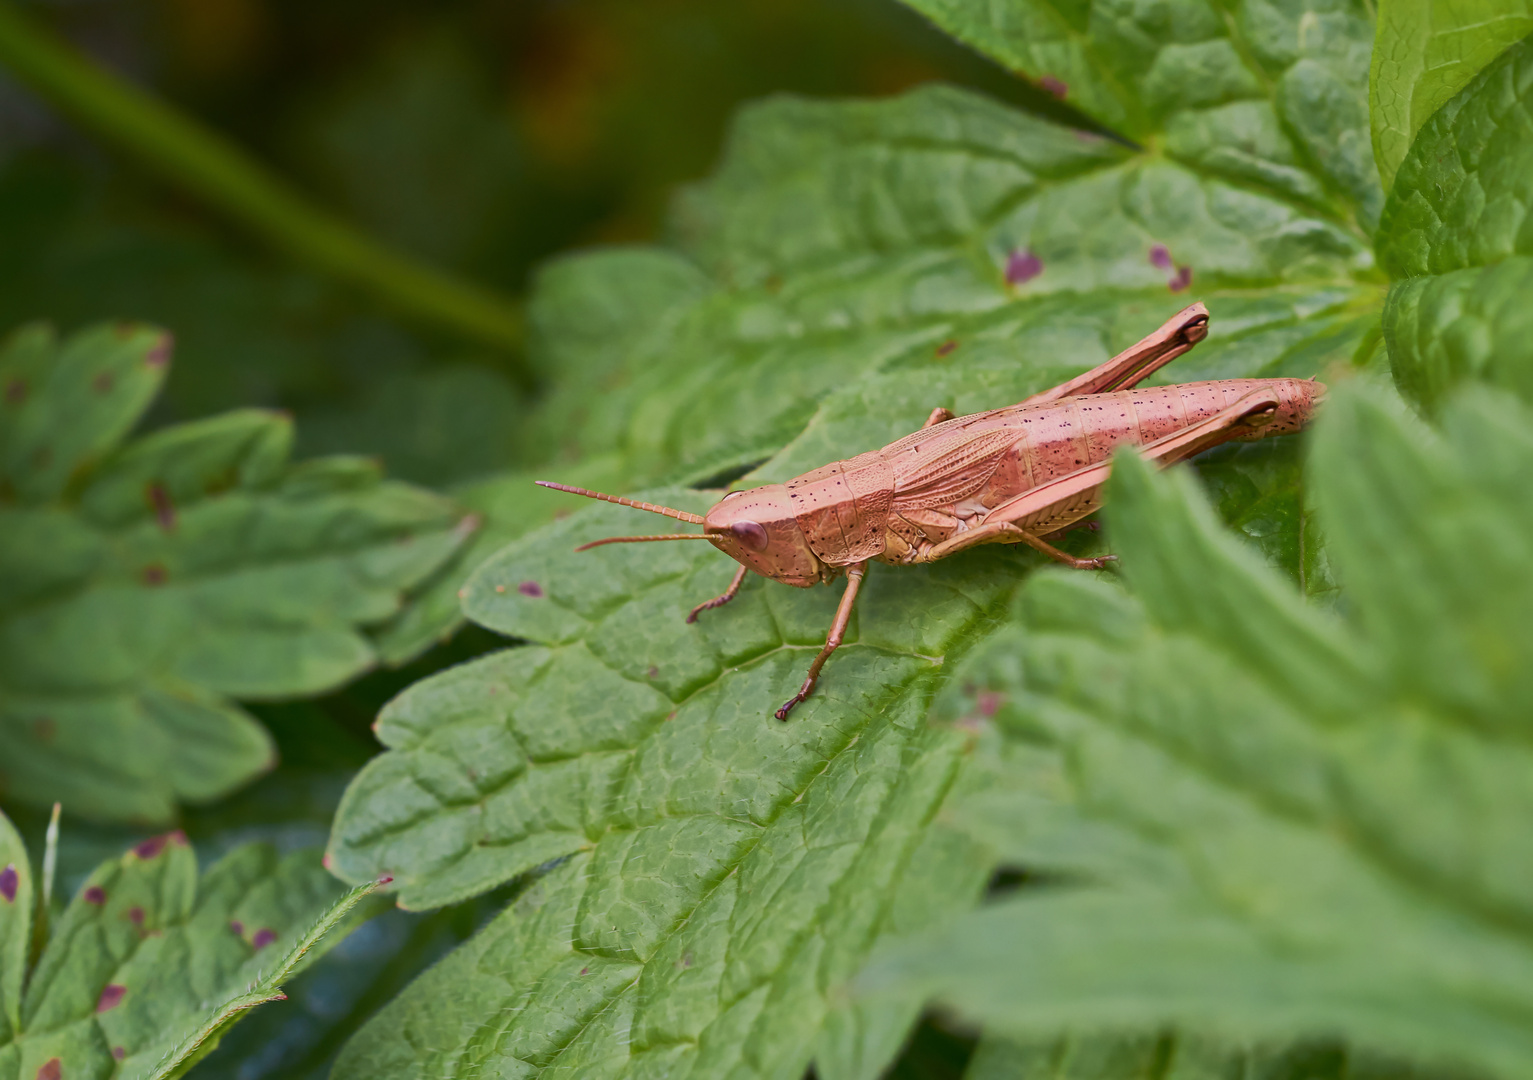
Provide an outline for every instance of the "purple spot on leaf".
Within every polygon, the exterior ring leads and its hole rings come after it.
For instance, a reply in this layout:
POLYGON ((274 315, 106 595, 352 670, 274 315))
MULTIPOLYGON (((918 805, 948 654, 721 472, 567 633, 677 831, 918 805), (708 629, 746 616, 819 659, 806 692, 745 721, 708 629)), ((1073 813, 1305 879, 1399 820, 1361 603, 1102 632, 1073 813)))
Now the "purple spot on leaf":
POLYGON ((262 928, 253 935, 251 942, 252 946, 255 950, 259 950, 272 943, 278 938, 276 932, 270 928, 262 928))
POLYGON ((1005 700, 1005 695, 1001 693, 992 691, 984 691, 977 696, 977 706, 980 713, 986 717, 993 717, 1005 700))
POLYGON ((114 384, 114 378, 111 372, 101 372, 96 375, 91 384, 93 390, 97 393, 104 394, 110 391, 114 384))
POLYGON ((1045 75, 1038 80, 1039 87, 1057 99, 1064 100, 1068 92, 1068 87, 1065 82, 1051 75, 1045 75))
POLYGON ((229 926, 233 933, 242 936, 244 931, 244 927, 242 922, 238 920, 232 920, 229 925, 229 926))
POLYGON ((108 984, 102 991, 98 999, 95 1010, 98 1014, 107 1011, 117 1006, 127 992, 127 988, 119 984, 108 984))
POLYGON ((521 595, 532 598, 542 598, 544 595, 544 591, 538 583, 531 581, 525 581, 518 585, 518 591, 521 595))
POLYGON ((168 363, 174 344, 174 337, 168 333, 162 335, 157 341, 147 352, 145 356, 145 363, 152 367, 162 367, 168 363))
POLYGON ((126 1048, 120 1045, 113 1047, 112 1052, 114 1058, 121 1060, 126 1057, 126 1048))
POLYGON ((24 401, 27 396, 28 390, 26 382, 20 379, 13 379, 7 385, 4 393, 5 403, 16 405, 24 401))
POLYGON ((96 886, 91 886, 86 888, 83 894, 83 900, 87 903, 99 906, 105 903, 106 899, 106 894, 103 888, 96 886))
POLYGON ((1169 269, 1172 265, 1172 259, 1168 247, 1158 244, 1150 248, 1149 259, 1151 265, 1161 269, 1169 269))
POLYGON ((146 860, 155 858, 165 847, 168 837, 163 835, 145 840, 134 847, 133 852, 139 859, 146 860))
POLYGON ((940 357, 945 357, 951 354, 958 346, 958 342, 950 339, 941 343, 936 350, 936 355, 940 357))
POLYGON ((1178 268, 1177 275, 1169 283, 1169 287, 1172 292, 1179 292, 1185 290, 1190 286, 1192 279, 1192 269, 1187 266, 1182 266, 1178 268))
POLYGON ((7 903, 14 903, 19 888, 19 876, 14 864, 10 864, 0 870, 0 895, 7 903))
POLYGON ((590 968, 582 968, 579 973, 582 976, 588 974, 590 968))
POLYGON ((36 1074, 36 1080, 61 1080, 62 1076, 61 1058, 55 1057, 47 1060, 38 1070, 36 1074))
POLYGON ((648 678, 652 679, 657 677, 659 673, 658 668, 651 664, 646 673, 648 678))
POLYGON ((1016 285, 1024 283, 1040 275, 1043 270, 1043 263, 1034 253, 1025 250, 1012 252, 1008 258, 1005 269, 1005 277, 1008 284, 1016 285))
POLYGON ((145 913, 142 907, 134 906, 127 913, 127 918, 137 925, 142 925, 145 917, 145 913))
POLYGON ((150 483, 146 490, 146 498, 155 515, 157 523, 162 530, 168 532, 174 529, 176 524, 176 511, 168 492, 163 485, 156 483, 150 483))
POLYGON ((166 569, 162 564, 154 563, 145 567, 140 575, 145 585, 156 586, 164 584, 168 576, 166 569))

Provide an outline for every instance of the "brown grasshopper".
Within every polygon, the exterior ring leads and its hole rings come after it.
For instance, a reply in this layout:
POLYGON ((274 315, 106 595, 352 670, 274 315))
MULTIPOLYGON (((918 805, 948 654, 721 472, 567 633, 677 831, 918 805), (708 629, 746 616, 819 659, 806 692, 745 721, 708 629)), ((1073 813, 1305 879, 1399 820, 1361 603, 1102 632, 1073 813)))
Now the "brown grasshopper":
POLYGON ((882 448, 816 469, 787 482, 730 492, 704 516, 541 480, 543 486, 653 512, 705 527, 703 533, 616 537, 590 542, 576 551, 611 543, 706 539, 741 564, 725 593, 693 608, 686 622, 735 598, 749 570, 790 586, 807 587, 845 575, 849 578, 831 628, 799 692, 774 713, 780 721, 812 692, 824 663, 841 643, 870 560, 900 565, 933 562, 983 543, 1024 543, 1071 567, 1097 569, 1116 557, 1075 558, 1045 541, 1097 510, 1115 446, 1137 444, 1145 456, 1164 467, 1230 440, 1252 440, 1301 429, 1326 389, 1313 379, 1234 379, 1130 390, 1137 383, 1190 349, 1207 336, 1209 313, 1200 302, 1185 309, 1143 340, 1091 371, 1012 406, 962 417, 938 406, 920 430, 882 448))

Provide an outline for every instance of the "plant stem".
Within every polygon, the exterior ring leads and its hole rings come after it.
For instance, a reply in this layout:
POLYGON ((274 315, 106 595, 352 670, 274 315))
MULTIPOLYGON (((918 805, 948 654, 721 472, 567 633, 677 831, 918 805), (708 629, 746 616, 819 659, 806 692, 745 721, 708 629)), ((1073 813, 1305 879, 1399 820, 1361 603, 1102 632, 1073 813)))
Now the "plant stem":
POLYGON ((422 265, 391 250, 325 212, 230 141, 135 86, 104 70, 6 0, 0 0, 0 61, 42 97, 94 133, 112 141, 165 178, 247 227, 264 240, 322 271, 369 290, 401 310, 512 352, 518 378, 531 381, 520 355, 524 325, 520 304, 489 290, 422 265))

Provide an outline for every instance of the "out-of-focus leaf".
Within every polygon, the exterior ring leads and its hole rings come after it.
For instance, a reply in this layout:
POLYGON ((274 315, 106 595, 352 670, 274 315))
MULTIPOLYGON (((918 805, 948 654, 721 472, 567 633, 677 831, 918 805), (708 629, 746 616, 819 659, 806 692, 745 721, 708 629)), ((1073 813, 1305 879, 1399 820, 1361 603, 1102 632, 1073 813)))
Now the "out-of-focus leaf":
POLYGON ((1149 9, 1096 0, 1064 9, 1038 0, 1001 0, 984 4, 960 0, 906 0, 940 26, 1126 137, 1142 141, 1159 135, 1169 156, 1204 174, 1238 181, 1281 199, 1314 206, 1371 232, 1383 200, 1369 138, 1367 85, 1358 75, 1367 66, 1373 35, 1373 11, 1364 3, 1301 2, 1284 6, 1249 2, 1221 5, 1205 0, 1178 0, 1149 9))
POLYGON ((43 328, 22 330, 0 355, 0 724, 0 789, 9 797, 40 803, 64 801, 72 812, 105 819, 165 820, 179 800, 201 801, 220 795, 269 765, 272 750, 265 732, 224 695, 258 698, 317 692, 343 682, 375 662, 375 650, 361 628, 393 616, 407 591, 424 581, 468 535, 451 503, 426 491, 383 481, 373 464, 341 457, 289 465, 290 423, 280 416, 248 410, 167 429, 124 444, 125 433, 148 403, 170 357, 167 334, 123 325, 90 330, 59 343, 43 328))
POLYGON ((1533 992, 1529 834, 1519 826, 1533 810, 1527 726, 1533 684, 1521 659, 1533 645, 1533 524, 1523 478, 1533 466, 1530 415, 1510 398, 1480 391, 1449 406, 1440 438, 1362 389, 1333 395, 1316 433, 1312 472, 1332 557, 1348 600, 1344 619, 1312 608, 1221 528, 1185 477, 1159 478, 1136 458, 1119 461, 1108 502, 1112 537, 1136 596, 1082 576, 1039 575, 1024 592, 1017 627, 991 640, 952 681, 945 714, 983 734, 994 716, 1006 738, 980 735, 996 779, 957 812, 985 840, 1006 845, 1009 860, 1058 884, 1020 892, 884 959, 862 976, 862 989, 923 987, 1000 1031, 1043 1035, 1067 1024, 1140 1029, 1173 1023, 1257 1039, 1337 1034, 1372 1052, 1516 1077, 1526 1071, 1533 992))
POLYGON ((8 820, 0 813, 0 1045, 14 1038, 20 1027, 20 1010, 30 947, 34 899, 31 868, 21 838, 8 820))
POLYGON ((1397 387, 1414 402, 1433 412, 1455 386, 1469 379, 1487 380, 1533 400, 1533 354, 1529 350, 1527 295, 1533 268, 1533 218, 1527 211, 1533 200, 1533 37, 1504 51, 1422 127, 1399 172, 1381 227, 1381 259, 1400 280, 1392 287, 1386 306, 1384 330, 1397 387))
MULTIPOLYGON (((327 937, 377 885, 372 883, 347 891, 323 870, 313 849, 280 858, 268 844, 249 844, 230 852, 199 879, 195 857, 184 835, 178 832, 148 840, 97 868, 71 902, 25 986, 16 1023, 0 1037, 0 1068, 12 1076, 139 1076, 164 1080, 179 1075, 247 1009, 282 997, 280 983, 340 935, 327 937)), ((0 982, 20 990, 26 965, 14 966, 7 947, 0 982)), ((2 817, 4 833, 15 838, 2 817)))
POLYGON ((1381 0, 1370 77, 1370 112, 1374 155, 1386 193, 1418 132, 1427 120, 1507 47, 1533 31, 1533 6, 1525 0, 1457 0, 1453 4, 1425 0, 1381 0))
POLYGON ((1131 1080, 1157 1078, 1168 1080, 1199 1080, 1206 1077, 1260 1077, 1269 1080, 1383 1080, 1415 1076, 1415 1072, 1398 1061, 1383 1061, 1350 1051, 1343 1043, 1321 1041, 1299 1042, 1283 1046, 1226 1044, 1204 1037, 1165 1032, 1146 1035, 1073 1035, 1024 1042, 1002 1037, 985 1038, 980 1044, 964 1080, 1131 1080))

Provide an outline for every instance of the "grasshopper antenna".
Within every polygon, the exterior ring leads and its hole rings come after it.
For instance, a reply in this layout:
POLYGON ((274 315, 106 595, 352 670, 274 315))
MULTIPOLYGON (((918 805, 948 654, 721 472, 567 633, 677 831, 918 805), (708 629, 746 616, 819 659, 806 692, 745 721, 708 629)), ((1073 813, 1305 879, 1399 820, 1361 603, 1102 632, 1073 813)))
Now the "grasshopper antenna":
POLYGON ((536 481, 539 486, 575 494, 599 500, 661 514, 679 520, 695 524, 704 524, 705 520, 702 516, 657 505, 552 482, 536 481))
POLYGON ((706 534, 658 534, 650 535, 602 538, 579 546, 573 551, 581 552, 604 544, 683 540, 710 539, 706 534))

